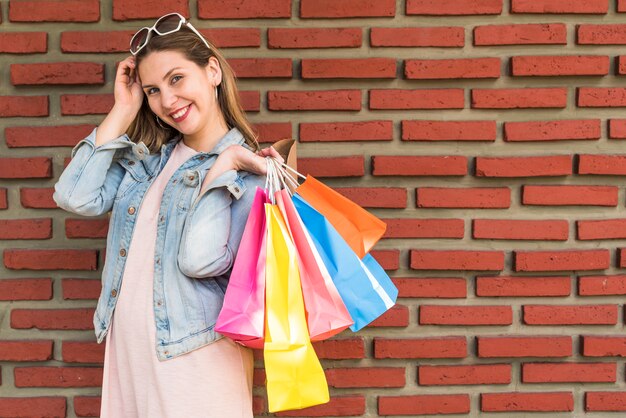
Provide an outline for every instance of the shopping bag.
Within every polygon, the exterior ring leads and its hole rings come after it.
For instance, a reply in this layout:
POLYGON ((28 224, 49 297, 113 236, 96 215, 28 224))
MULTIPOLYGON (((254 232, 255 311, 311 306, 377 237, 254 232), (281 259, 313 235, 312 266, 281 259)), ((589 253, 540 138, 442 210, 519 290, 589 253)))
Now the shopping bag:
POLYGON ((298 262, 308 328, 311 341, 318 341, 326 339, 344 330, 354 323, 334 284, 313 243, 307 233, 296 211, 288 191, 284 189, 276 193, 276 202, 286 223, 287 229, 295 246, 298 262))
POLYGON ((225 295, 223 306, 216 322, 215 330, 243 345, 253 348, 263 349, 265 304, 265 262, 266 218, 264 204, 269 201, 265 189, 257 188, 235 260, 225 295))
POLYGON ((325 217, 350 246, 359 258, 363 258, 374 246, 383 235, 386 229, 385 223, 358 205, 309 175, 305 181, 297 187, 296 192, 309 204, 325 217))
POLYGON ((266 318, 264 356, 269 412, 303 408, 328 402, 329 396, 328 387, 323 369, 310 342, 305 318, 302 291, 300 285, 297 257, 294 246, 290 239, 283 219, 276 205, 266 204, 267 228, 266 267, 266 318))
POLYGON ((294 205, 335 285, 354 322, 350 329, 356 332, 380 316, 394 305, 398 294, 397 288, 393 284, 390 278, 371 255, 367 254, 361 259, 353 250, 327 219, 300 196, 297 194, 292 197, 294 205))

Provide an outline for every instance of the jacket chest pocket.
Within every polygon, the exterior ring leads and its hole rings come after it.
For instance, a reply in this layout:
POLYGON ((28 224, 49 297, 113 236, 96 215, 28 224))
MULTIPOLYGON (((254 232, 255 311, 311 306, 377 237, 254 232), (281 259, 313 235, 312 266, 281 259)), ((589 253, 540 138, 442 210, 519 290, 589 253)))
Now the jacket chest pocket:
POLYGON ((125 196, 135 187, 139 184, 148 180, 149 176, 141 162, 135 160, 122 158, 117 162, 124 168, 126 173, 118 189, 115 200, 120 200, 125 196))
POLYGON ((178 178, 174 180, 177 183, 178 193, 176 193, 177 203, 177 208, 182 211, 188 211, 191 205, 192 201, 195 197, 198 191, 201 180, 200 170, 185 170, 178 178))

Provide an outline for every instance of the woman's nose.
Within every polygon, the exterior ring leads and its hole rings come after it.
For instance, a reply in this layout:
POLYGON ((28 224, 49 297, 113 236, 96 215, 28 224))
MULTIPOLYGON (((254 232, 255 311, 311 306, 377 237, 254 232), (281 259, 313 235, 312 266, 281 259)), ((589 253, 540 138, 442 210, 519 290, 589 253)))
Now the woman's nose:
POLYGON ((169 91, 162 91, 161 98, 162 105, 163 109, 167 111, 168 113, 173 111, 176 110, 174 106, 177 100, 177 96, 171 92, 169 91))

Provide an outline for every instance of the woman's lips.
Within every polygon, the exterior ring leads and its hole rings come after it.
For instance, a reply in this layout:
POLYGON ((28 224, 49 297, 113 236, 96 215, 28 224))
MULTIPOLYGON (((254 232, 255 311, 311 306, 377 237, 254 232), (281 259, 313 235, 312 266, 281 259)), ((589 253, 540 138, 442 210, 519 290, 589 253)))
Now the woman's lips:
POLYGON ((191 105, 189 105, 183 115, 177 118, 176 118, 172 116, 173 120, 177 123, 179 123, 183 121, 188 115, 190 111, 191 107, 191 105))

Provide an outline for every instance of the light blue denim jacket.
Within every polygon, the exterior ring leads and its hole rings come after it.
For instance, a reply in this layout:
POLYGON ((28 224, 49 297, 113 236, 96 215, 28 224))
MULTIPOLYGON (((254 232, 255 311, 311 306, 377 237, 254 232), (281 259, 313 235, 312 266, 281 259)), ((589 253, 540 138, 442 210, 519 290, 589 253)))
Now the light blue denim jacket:
MULTIPOLYGON (((241 171, 229 170, 217 177, 200 196, 200 188, 207 172, 224 149, 233 144, 246 146, 241 132, 234 127, 219 142, 211 152, 196 154, 181 165, 168 182, 163 193, 158 222, 154 259, 145 261, 154 263, 154 288, 153 293, 157 358, 164 360, 178 356, 221 338, 214 328, 223 300, 230 273, 257 186, 263 187, 264 177, 241 171)), ((97 216, 112 210, 107 240, 106 257, 102 275, 102 289, 94 316, 95 333, 99 344, 107 334, 120 290, 128 251, 137 217, 146 191, 163 168, 180 136, 173 138, 155 154, 150 154, 144 143, 132 143, 126 134, 100 146, 95 147, 96 129, 73 149, 71 161, 55 186, 54 199, 60 208, 80 215, 97 216)))

